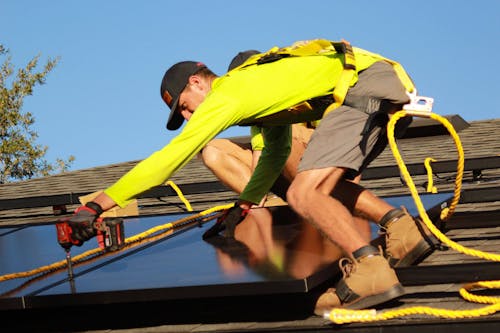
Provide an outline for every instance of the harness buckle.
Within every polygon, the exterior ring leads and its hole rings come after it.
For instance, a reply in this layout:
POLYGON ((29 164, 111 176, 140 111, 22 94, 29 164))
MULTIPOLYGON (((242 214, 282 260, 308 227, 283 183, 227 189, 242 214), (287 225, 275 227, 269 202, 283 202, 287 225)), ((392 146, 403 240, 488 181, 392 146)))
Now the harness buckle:
POLYGON ((432 110, 434 99, 430 97, 416 95, 416 91, 413 93, 406 92, 410 99, 410 103, 403 106, 403 110, 417 113, 420 115, 425 115, 429 116, 430 113, 432 113, 432 110))

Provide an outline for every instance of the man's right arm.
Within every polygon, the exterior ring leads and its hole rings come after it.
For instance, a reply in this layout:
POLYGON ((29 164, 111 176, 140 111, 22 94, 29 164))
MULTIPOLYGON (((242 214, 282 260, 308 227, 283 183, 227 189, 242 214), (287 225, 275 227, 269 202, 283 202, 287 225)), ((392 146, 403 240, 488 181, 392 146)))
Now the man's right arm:
POLYGON ((123 207, 131 200, 141 193, 151 188, 165 183, 174 173, 185 165, 212 139, 222 131, 234 124, 235 120, 232 115, 235 106, 222 98, 212 99, 210 103, 203 103, 187 123, 181 133, 162 149, 154 153, 138 164, 115 183, 105 190, 104 193, 121 207, 123 207))
POLYGON ((240 196, 240 200, 246 204, 251 203, 258 203, 269 191, 281 172, 288 158, 291 148, 291 125, 279 126, 264 128, 264 147, 261 156, 249 182, 240 196))

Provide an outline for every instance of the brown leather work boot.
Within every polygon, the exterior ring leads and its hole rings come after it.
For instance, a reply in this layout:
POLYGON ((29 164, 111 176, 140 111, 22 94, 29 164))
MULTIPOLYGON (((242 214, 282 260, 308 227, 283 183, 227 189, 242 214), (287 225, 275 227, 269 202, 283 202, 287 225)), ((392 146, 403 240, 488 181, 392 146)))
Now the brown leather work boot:
POLYGON ((386 214, 381 220, 379 224, 381 228, 381 233, 385 233, 386 248, 385 251, 387 258, 392 267, 403 267, 412 265, 421 261, 431 253, 439 242, 436 238, 419 218, 414 218, 404 209, 395 209, 386 214))
POLYGON ((349 258, 344 258, 339 261, 339 265, 343 273, 343 277, 337 284, 335 288, 331 288, 321 295, 316 303, 315 310, 315 314, 322 316, 326 312, 335 308, 358 309, 363 309, 392 300, 404 294, 404 288, 399 282, 395 272, 390 266, 387 260, 379 253, 375 247, 364 247, 373 249, 377 252, 365 255, 355 261, 349 258))

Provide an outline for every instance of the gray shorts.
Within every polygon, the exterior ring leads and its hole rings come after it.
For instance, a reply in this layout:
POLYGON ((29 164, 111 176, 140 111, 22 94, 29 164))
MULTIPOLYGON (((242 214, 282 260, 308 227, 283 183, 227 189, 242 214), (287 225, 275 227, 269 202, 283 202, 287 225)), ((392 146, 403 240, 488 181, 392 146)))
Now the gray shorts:
MULTIPOLYGON (((385 148, 387 144, 386 127, 389 118, 388 113, 400 110, 402 105, 408 103, 409 99, 404 88, 391 65, 382 61, 374 64, 365 70, 359 73, 358 82, 349 90, 343 105, 327 114, 321 121, 311 138, 307 148, 298 167, 298 172, 302 171, 332 167, 341 167, 349 169, 346 175, 347 178, 353 178, 364 170, 385 148), (373 97, 380 100, 384 100, 384 104, 373 111, 370 107, 361 109, 356 106, 349 106, 350 101, 358 101, 360 98, 373 97)), ((410 123, 412 118, 406 117, 398 121, 395 135, 400 137, 410 123)))

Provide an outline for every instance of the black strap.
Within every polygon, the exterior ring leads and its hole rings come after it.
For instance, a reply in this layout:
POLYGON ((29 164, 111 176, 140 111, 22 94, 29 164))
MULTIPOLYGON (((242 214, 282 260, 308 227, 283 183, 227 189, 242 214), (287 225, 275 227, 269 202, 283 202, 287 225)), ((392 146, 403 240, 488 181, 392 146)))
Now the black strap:
POLYGON ((373 113, 382 109, 381 107, 384 100, 375 97, 367 96, 362 96, 352 95, 348 93, 345 99, 343 104, 357 109, 369 114, 373 113))
POLYGON ((341 41, 343 42, 331 42, 332 45, 337 53, 342 54, 344 54, 345 58, 344 65, 344 69, 350 69, 354 70, 356 69, 354 52, 353 53, 352 46, 347 42, 341 41))
POLYGON ((338 283, 335 288, 335 292, 339 298, 342 304, 349 303, 354 301, 359 298, 361 297, 353 291, 346 283, 344 279, 341 279, 338 283))
POLYGON ((378 224, 382 227, 385 227, 389 222, 399 218, 405 215, 405 213, 403 210, 396 208, 391 210, 382 217, 378 224))
POLYGON ((268 54, 267 54, 258 59, 256 63, 258 65, 260 65, 277 61, 278 60, 291 56, 290 54, 278 53, 270 53, 268 54))
POLYGON ((380 254, 378 249, 375 247, 371 245, 367 245, 358 249, 352 253, 353 257, 358 261, 362 258, 369 255, 378 255, 380 254))
POLYGON ((87 202, 85 206, 93 210, 97 213, 97 216, 100 216, 104 211, 100 205, 94 202, 90 201, 91 202, 87 202))

